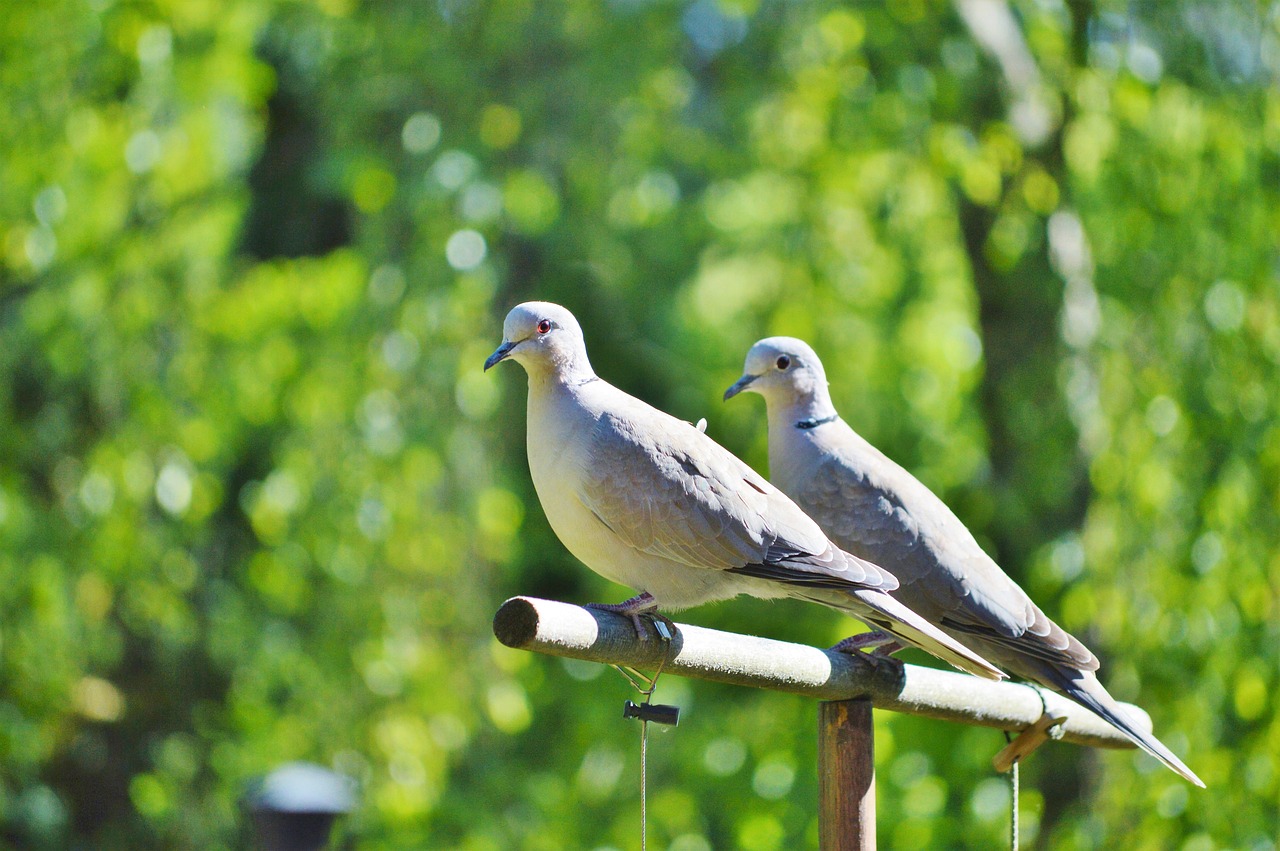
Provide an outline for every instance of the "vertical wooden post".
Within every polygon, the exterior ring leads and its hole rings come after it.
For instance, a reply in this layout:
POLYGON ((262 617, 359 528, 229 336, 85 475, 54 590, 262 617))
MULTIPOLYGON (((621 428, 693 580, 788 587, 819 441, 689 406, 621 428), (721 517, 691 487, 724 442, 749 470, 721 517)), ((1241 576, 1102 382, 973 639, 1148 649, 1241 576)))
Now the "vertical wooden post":
POLYGON ((818 761, 820 797, 820 851, 873 851, 876 847, 875 784, 874 771, 874 739, 871 701, 864 699, 820 702, 818 761))

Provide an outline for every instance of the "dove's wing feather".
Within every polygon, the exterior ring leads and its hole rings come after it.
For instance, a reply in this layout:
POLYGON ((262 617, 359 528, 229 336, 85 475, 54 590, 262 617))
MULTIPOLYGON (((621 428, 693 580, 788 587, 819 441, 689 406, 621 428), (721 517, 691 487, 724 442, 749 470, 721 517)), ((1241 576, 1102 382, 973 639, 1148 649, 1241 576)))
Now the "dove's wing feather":
POLYGON ((890 589, 897 585, 890 573, 836 550, 821 529, 784 495, 722 447, 691 426, 628 397, 625 409, 604 411, 589 437, 589 454, 578 490, 579 501, 625 545, 694 568, 726 571, 791 583, 890 589))
POLYGON ((919 481, 850 431, 849 450, 828 455, 800 487, 798 499, 840 547, 890 568, 903 586, 898 595, 928 620, 958 632, 973 635, 1006 649, 998 662, 1023 654, 1091 671, 1099 666, 1090 650, 1047 617, 1027 594, 998 567, 949 508, 919 481))

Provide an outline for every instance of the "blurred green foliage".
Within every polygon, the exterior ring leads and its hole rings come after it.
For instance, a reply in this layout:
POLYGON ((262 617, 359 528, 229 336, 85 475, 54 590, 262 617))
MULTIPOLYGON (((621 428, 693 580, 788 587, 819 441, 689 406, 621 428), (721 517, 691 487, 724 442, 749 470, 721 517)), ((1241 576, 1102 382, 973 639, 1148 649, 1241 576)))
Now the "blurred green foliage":
MULTIPOLYGON (((247 839, 237 801, 247 779, 291 758, 324 762, 360 780, 363 806, 341 828, 357 848, 561 849, 638 847, 638 731, 618 717, 629 687, 610 671, 505 651, 490 638, 489 616, 505 596, 526 592, 584 601, 624 596, 572 561, 547 528, 523 464, 523 376, 479 371, 510 305, 533 296, 563 302, 582 319, 598 373, 684 419, 709 418, 711 434, 763 470, 766 431, 758 403, 718 404, 751 341, 770 332, 804 336, 823 354, 845 419, 941 493, 1047 610, 1098 650, 1112 692, 1149 708, 1159 733, 1210 785, 1198 792, 1146 757, 1050 745, 1023 768, 1023 835, 1040 848, 1273 849, 1279 832, 1280 434, 1275 376, 1280 353, 1280 15, 1272 2, 1083 0, 790 2, 774 0, 362 3, 351 0, 42 0, 8 5, 0 21, 0 562, 0 823, 4 844, 34 848, 243 847, 247 839)), ((682 727, 650 742, 651 848, 812 848, 816 843, 814 705, 797 698, 667 678, 658 697, 685 707, 682 727)), ((878 716, 879 832, 888 848, 995 847, 1006 833, 1009 792, 988 766, 1000 735, 899 716, 878 716)), ((739 601, 689 613, 694 622, 821 644, 843 637, 851 624, 810 606, 739 601)))

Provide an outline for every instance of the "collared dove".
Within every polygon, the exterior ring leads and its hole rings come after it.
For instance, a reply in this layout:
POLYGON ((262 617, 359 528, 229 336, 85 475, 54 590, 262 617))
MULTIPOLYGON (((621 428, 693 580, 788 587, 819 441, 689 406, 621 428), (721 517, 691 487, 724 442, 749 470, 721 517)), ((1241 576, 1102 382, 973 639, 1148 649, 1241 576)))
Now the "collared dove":
POLYGON ((841 420, 831 402, 823 366, 811 348, 799 339, 772 336, 756 343, 747 354, 743 377, 726 391, 725 400, 744 391, 758 392, 766 399, 770 478, 820 525, 836 546, 890 569, 902 583, 895 596, 931 622, 1012 673, 1062 693, 1098 714, 1182 777, 1201 787, 1205 784, 1162 743, 1136 724, 1095 677, 1100 662, 1083 644, 1049 619, 983 550, 954 513, 921 482, 866 441, 841 420))
POLYGON ((834 546, 811 519, 776 488, 694 426, 659 411, 598 378, 590 367, 580 326, 568 310, 552 303, 528 302, 513 308, 505 319, 503 342, 485 363, 485 370, 508 358, 520 363, 528 374, 527 450, 532 479, 550 525, 571 553, 603 577, 642 592, 621 605, 598 606, 631 616, 640 631, 639 614, 676 610, 746 594, 761 598, 800 598, 836 608, 967 671, 992 679, 1004 674, 886 594, 899 584, 889 573, 834 546))

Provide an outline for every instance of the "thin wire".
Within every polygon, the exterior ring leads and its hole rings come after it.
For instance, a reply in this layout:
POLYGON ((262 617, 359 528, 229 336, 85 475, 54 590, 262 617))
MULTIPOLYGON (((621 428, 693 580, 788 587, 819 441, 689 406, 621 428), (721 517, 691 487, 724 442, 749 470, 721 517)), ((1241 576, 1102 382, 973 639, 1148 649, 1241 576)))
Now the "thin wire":
MULTIPOLYGON (((1019 851, 1019 797, 1020 791, 1019 768, 1020 760, 1014 760, 1010 769, 1011 799, 1012 797, 1010 839, 1012 851, 1019 851)), ((1049 711, 1044 690, 1032 683, 1026 683, 1036 694, 1041 702, 1043 714, 1047 715, 1049 711)), ((1009 732, 1005 731, 1006 742, 1012 742, 1012 737, 1009 732)))
POLYGON ((615 664, 608 665, 619 673, 642 695, 645 693, 645 688, 640 685, 641 682, 648 682, 648 678, 641 673, 629 667, 615 664))
POLYGON ((1011 845, 1012 851, 1018 851, 1019 847, 1019 763, 1015 761, 1012 766, 1010 774, 1011 778, 1012 796, 1011 831, 1011 845))
MULTIPOLYGON (((647 734, 648 720, 641 718, 640 790, 641 851, 647 851, 647 734)), ((618 665, 610 665, 616 670, 642 694, 646 705, 650 703, 667 660, 665 653, 652 678, 648 678, 631 668, 618 665), (648 688, 642 688, 640 682, 648 682, 648 688)))
MULTIPOLYGON (((640 768, 641 822, 641 851, 647 851, 647 728, 649 723, 647 719, 641 719, 641 764, 640 768)), ((650 682, 648 690, 643 692, 645 704, 650 704, 666 660, 664 655, 663 660, 650 682)))
POLYGON ((647 768, 647 732, 648 720, 641 720, 641 746, 640 797, 641 835, 641 851, 647 851, 647 786, 646 782, 647 768))
MULTIPOLYGON (((1010 841, 1012 851, 1018 851, 1019 845, 1019 760, 1014 760, 1010 768, 1011 798, 1012 799, 1010 841)), ((1011 742, 1012 738, 1009 732, 1005 731, 1006 742, 1011 742)))

